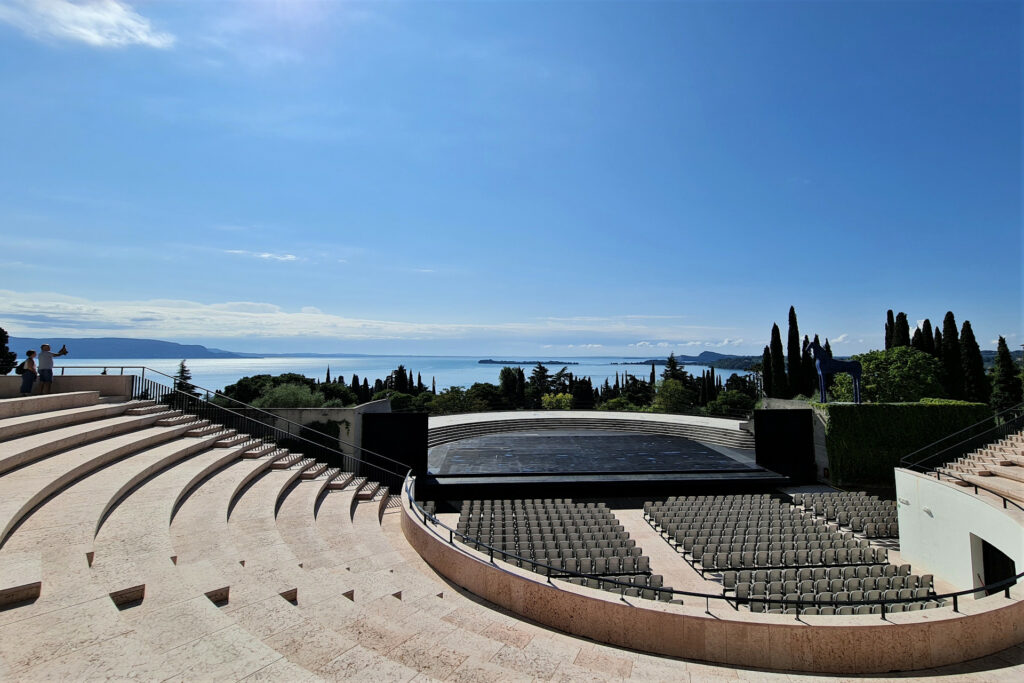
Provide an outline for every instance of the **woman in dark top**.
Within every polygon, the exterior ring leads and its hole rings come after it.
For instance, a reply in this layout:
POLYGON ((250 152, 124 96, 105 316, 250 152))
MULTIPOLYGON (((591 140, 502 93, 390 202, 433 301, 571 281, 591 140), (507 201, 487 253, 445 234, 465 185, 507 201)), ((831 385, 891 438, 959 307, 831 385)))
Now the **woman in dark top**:
POLYGON ((35 357, 36 353, 33 349, 26 352, 26 359, 24 362, 24 371, 22 375, 21 393, 24 397, 30 394, 37 376, 35 357))

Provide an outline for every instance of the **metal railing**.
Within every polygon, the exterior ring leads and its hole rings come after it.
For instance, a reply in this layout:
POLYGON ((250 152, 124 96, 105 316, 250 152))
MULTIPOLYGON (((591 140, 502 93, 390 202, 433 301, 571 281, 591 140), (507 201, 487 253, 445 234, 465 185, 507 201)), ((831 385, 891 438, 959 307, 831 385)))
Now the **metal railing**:
POLYGON ((174 377, 145 366, 62 366, 61 371, 65 369, 114 369, 124 376, 126 370, 140 370, 140 374, 126 373, 133 378, 131 399, 152 400, 158 403, 250 436, 255 440, 274 444, 344 471, 376 481, 393 492, 399 491, 409 469, 407 465, 333 435, 327 434, 234 399, 220 392, 206 389, 190 383, 183 385, 174 377), (331 444, 344 444, 352 449, 352 455, 344 452, 331 444), (365 455, 372 456, 374 462, 366 462, 365 455), (156 381, 153 376, 165 381, 156 381))
MULTIPOLYGON (((837 608, 880 605, 881 620, 887 620, 887 605, 951 601, 953 611, 959 613, 959 598, 980 593, 987 595, 1002 591, 1007 599, 1011 599, 1010 590, 1024 575, 1023 571, 1013 577, 972 589, 942 594, 931 595, 926 598, 886 599, 853 601, 832 599, 812 601, 770 598, 766 596, 739 597, 722 594, 713 594, 673 589, 668 587, 646 588, 656 595, 670 594, 669 600, 680 600, 685 604, 685 598, 697 599, 705 603, 705 614, 711 614, 711 600, 724 602, 736 612, 740 605, 763 605, 766 612, 768 605, 778 605, 783 611, 792 608, 797 610, 796 619, 800 620, 802 608, 819 608, 825 605, 837 608)), ((586 573, 560 568, 498 548, 449 527, 424 509, 415 498, 415 477, 410 474, 406 479, 404 487, 413 511, 434 534, 460 552, 464 550, 455 544, 457 539, 468 545, 488 554, 489 560, 493 565, 496 557, 515 566, 529 568, 536 573, 544 575, 550 585, 552 578, 594 580, 606 585, 614 586, 619 591, 622 601, 626 601, 626 589, 639 588, 631 583, 624 582, 601 574, 586 573)))
POLYGON ((1024 402, 974 424, 947 435, 936 441, 912 452, 900 459, 900 467, 916 471, 925 471, 940 467, 994 441, 1024 428, 1024 402))

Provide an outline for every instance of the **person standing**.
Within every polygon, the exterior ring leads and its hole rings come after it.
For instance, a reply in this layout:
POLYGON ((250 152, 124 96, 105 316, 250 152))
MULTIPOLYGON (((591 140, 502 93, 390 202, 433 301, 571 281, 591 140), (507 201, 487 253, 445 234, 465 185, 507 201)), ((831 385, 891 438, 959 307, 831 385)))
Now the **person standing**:
POLYGON ((52 391, 53 371, 54 365, 53 358, 69 354, 65 345, 56 353, 51 352, 51 348, 49 344, 42 344, 40 352, 38 355, 38 377, 40 384, 40 394, 48 394, 52 391))
POLYGON ((21 377, 22 375, 21 393, 24 397, 31 394, 32 388, 37 376, 35 358, 36 352, 30 349, 26 353, 26 358, 20 366, 22 370, 21 377))

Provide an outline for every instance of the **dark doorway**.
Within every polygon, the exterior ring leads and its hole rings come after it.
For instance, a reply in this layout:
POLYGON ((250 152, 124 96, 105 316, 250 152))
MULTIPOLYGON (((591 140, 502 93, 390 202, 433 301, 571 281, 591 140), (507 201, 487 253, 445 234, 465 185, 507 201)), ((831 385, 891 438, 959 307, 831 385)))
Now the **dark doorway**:
MULTIPOLYGON (((427 474, 427 449, 428 417, 427 413, 364 413, 362 417, 362 461, 390 472, 402 471, 403 466, 412 470, 416 476, 427 474), (403 464, 398 465, 393 460, 403 464)), ((373 473, 368 471, 365 475, 373 477, 373 473)))
POLYGON ((754 411, 756 455, 757 465, 790 478, 796 483, 810 483, 815 481, 814 440, 812 410, 767 409, 754 411))
MULTIPOLYGON (((982 568, 984 585, 989 585, 1012 578, 1016 575, 1015 564, 1013 560, 997 548, 986 541, 982 540, 982 568)), ((1004 591, 1006 587, 987 590, 986 595, 990 595, 1004 591)))

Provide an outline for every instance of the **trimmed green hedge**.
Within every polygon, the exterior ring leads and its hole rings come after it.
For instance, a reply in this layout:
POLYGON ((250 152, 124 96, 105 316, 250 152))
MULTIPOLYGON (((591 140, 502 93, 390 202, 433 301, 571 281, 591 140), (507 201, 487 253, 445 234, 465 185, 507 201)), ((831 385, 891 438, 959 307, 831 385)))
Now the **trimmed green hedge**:
POLYGON ((824 419, 831 481, 837 486, 892 486, 894 470, 901 458, 950 434, 993 416, 991 408, 987 404, 937 399, 926 399, 919 403, 841 404, 812 404, 816 414, 824 419))

